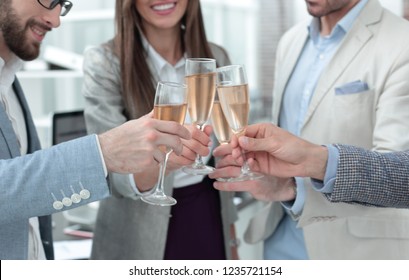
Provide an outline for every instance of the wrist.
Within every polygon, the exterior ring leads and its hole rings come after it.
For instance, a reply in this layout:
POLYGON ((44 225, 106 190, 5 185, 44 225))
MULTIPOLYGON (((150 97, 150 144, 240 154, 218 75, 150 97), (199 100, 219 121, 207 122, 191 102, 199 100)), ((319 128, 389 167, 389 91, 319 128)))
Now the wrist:
POLYGON ((328 151, 327 147, 318 145, 315 145, 315 146, 311 151, 310 155, 311 159, 309 160, 310 164, 308 164, 307 176, 312 178, 317 179, 322 181, 324 178, 327 165, 328 157, 328 151))
POLYGON ((295 199, 297 195, 297 185, 294 177, 288 178, 288 181, 287 181, 285 186, 286 192, 288 194, 284 195, 289 198, 282 201, 291 201, 295 200, 295 199))

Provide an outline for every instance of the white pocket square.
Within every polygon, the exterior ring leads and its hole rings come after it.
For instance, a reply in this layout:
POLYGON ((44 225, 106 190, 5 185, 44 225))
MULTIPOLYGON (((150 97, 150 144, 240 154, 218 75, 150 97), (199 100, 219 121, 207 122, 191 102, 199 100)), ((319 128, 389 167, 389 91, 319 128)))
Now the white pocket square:
POLYGON ((352 94, 366 91, 369 89, 368 84, 359 80, 351 82, 350 82, 335 88, 335 94, 338 95, 352 94))

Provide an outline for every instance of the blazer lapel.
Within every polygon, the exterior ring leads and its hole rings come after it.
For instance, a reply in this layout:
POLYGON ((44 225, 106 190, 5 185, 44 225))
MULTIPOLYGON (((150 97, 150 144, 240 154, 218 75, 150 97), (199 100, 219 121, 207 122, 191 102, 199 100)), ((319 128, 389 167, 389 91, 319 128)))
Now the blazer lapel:
POLYGON ((286 87, 292 73, 305 44, 308 37, 307 25, 304 26, 305 33, 295 39, 295 41, 290 47, 291 49, 285 52, 289 55, 281 58, 280 66, 275 68, 277 69, 281 67, 280 73, 276 71, 275 80, 274 96, 272 117, 273 115, 273 123, 278 124, 278 118, 281 107, 282 98, 286 87), (286 82, 280 82, 284 80, 286 82))
POLYGON ((382 9, 377 1, 369 1, 364 9, 358 17, 354 25, 342 42, 330 63, 328 65, 324 70, 317 84, 315 92, 312 98, 304 120, 304 125, 308 122, 324 96, 329 93, 338 79, 354 59, 362 50, 362 49, 373 36, 373 33, 369 30, 367 26, 380 21, 382 13, 382 9))
POLYGON ((18 141, 13 128, 10 120, 4 108, 2 103, 0 103, 0 135, 4 138, 8 148, 10 155, 11 158, 15 157, 20 156, 20 149, 18 145, 18 141))
POLYGON ((13 84, 13 88, 22 108, 26 125, 27 132, 28 144, 27 153, 31 153, 41 148, 41 147, 35 125, 32 118, 27 102, 24 95, 23 91, 17 78, 16 78, 14 83, 13 84))

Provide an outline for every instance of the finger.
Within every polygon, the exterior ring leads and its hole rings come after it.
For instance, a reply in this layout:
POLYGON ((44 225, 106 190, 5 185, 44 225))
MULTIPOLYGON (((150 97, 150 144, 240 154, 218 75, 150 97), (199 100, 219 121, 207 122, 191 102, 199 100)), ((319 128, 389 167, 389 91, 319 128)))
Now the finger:
POLYGON ((194 156, 195 158, 197 154, 198 154, 202 156, 207 156, 210 152, 209 146, 212 144, 211 141, 210 137, 205 133, 194 126, 189 125, 191 126, 187 126, 191 133, 192 137, 191 139, 187 141, 183 141, 185 148, 190 150, 194 156))
POLYGON ((248 182, 223 182, 215 181, 213 184, 214 188, 221 191, 238 192, 249 192, 251 189, 250 183, 249 185, 248 182))
POLYGON ((192 140, 187 143, 184 143, 184 148, 190 150, 192 154, 196 157, 196 155, 206 156, 210 153, 210 149, 208 146, 204 146, 204 145, 194 140, 192 140))
POLYGON ((249 157, 247 161, 248 167, 249 165, 250 170, 255 171, 259 171, 259 168, 257 163, 253 158, 249 157))
POLYGON ((233 149, 231 153, 232 158, 237 162, 241 164, 242 164, 244 160, 243 157, 244 150, 240 147, 236 147, 238 148, 233 149))
POLYGON ((250 125, 246 126, 245 136, 252 138, 255 138, 256 136, 260 131, 260 130, 263 125, 264 124, 252 124, 254 125, 250 125))
POLYGON ((221 168, 231 166, 237 167, 242 165, 242 162, 238 162, 230 155, 228 155, 222 158, 218 158, 217 163, 216 161, 216 166, 217 168, 221 168))
MULTIPOLYGON (((185 162, 189 162, 187 160, 181 157, 176 156, 172 158, 170 157, 167 164, 167 171, 172 172, 186 165, 188 165, 190 164, 185 162)), ((171 154, 174 155, 174 153, 171 154)))
POLYGON ((165 157, 165 154, 159 149, 155 149, 155 151, 153 153, 153 157, 154 159, 158 164, 164 161, 165 157))
POLYGON ((263 138, 257 139, 243 136, 239 138, 239 143, 242 148, 247 151, 266 151, 267 149, 271 144, 272 139, 268 138, 263 138))
POLYGON ((172 165, 180 167, 183 166, 191 164, 194 162, 194 158, 193 160, 187 158, 183 156, 177 156, 176 154, 172 153, 171 157, 169 159, 169 165, 172 165))
POLYGON ((187 165, 192 164, 195 160, 197 155, 196 154, 196 153, 185 146, 183 146, 182 154, 178 155, 174 153, 171 154, 172 161, 181 165, 187 165))
POLYGON ((230 142, 229 143, 232 148, 235 148, 239 146, 238 139, 236 135, 233 135, 231 138, 230 142))
MULTIPOLYGON (((210 137, 211 133, 211 130, 209 135, 203 131, 202 131, 196 127, 192 127, 190 131, 191 133, 192 139, 194 139, 201 144, 205 146, 209 146, 211 141, 210 137)), ((208 126, 204 129, 208 130, 208 126)))
POLYGON ((182 141, 183 145, 183 150, 181 155, 180 156, 185 158, 190 161, 194 161, 197 155, 195 151, 189 148, 189 146, 184 142, 186 141, 182 141))
POLYGON ((211 125, 207 125, 203 128, 203 132, 207 134, 209 136, 211 136, 213 132, 213 127, 211 125))
POLYGON ((182 125, 181 126, 178 122, 170 121, 156 120, 155 124, 154 125, 157 130, 164 133, 175 135, 183 139, 189 140, 192 136, 188 129, 182 125))
POLYGON ((220 168, 216 168, 213 172, 208 175, 210 177, 208 178, 214 179, 223 178, 236 177, 240 175, 240 170, 242 170, 238 167, 229 166, 229 167, 220 168))
POLYGON ((181 140, 178 136, 161 133, 159 133, 159 134, 156 138, 156 139, 155 143, 157 147, 164 146, 168 147, 168 148, 174 150, 172 151, 176 153, 176 155, 181 155, 183 151, 183 145, 181 140))
POLYGON ((213 151, 213 155, 216 157, 225 157, 223 156, 227 155, 231 154, 232 150, 230 145, 228 144, 224 144, 226 145, 220 145, 216 147, 213 151))

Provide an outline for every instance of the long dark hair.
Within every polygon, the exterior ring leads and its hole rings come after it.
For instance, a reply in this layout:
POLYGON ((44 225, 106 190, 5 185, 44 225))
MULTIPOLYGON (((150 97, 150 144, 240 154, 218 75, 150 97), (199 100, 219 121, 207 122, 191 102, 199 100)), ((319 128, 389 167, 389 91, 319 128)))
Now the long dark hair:
MULTIPOLYGON (((153 106, 156 82, 147 62, 147 54, 142 43, 141 31, 142 29, 140 16, 136 10, 135 0, 116 0, 116 10, 115 14, 116 32, 114 40, 114 51, 120 61, 120 65, 122 84, 121 93, 123 97, 125 108, 125 114, 128 119, 137 118, 151 111, 153 106)), ((207 41, 201 9, 199 0, 189 0, 186 12, 181 21, 181 28, 182 46, 188 57, 213 57, 207 41)))

